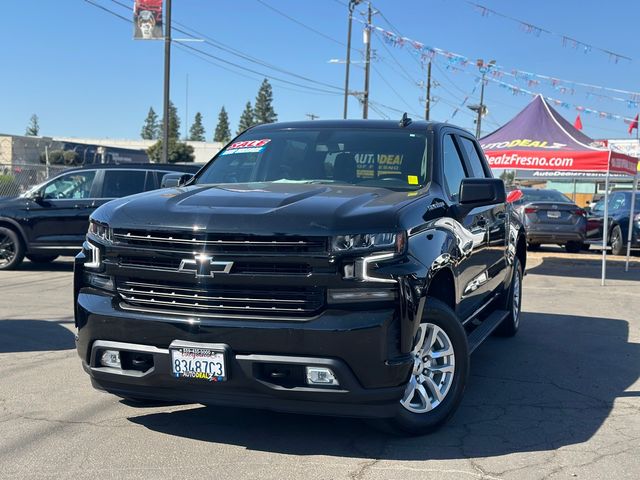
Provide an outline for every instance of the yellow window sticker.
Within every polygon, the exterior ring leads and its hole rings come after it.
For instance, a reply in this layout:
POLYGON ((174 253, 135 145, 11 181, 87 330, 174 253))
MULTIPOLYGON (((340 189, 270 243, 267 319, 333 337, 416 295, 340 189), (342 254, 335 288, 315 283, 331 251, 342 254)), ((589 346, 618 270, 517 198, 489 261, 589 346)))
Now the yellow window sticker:
POLYGON ((408 175, 407 180, 409 185, 417 185, 419 184, 418 180, 418 176, 412 175, 408 175))

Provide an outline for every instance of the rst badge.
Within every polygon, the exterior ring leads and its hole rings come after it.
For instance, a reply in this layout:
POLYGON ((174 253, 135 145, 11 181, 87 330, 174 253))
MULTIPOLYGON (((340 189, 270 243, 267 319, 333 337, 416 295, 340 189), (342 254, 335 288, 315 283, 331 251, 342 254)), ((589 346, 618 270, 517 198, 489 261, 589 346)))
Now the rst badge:
POLYGON ((229 274, 234 263, 229 261, 215 261, 213 257, 203 254, 198 254, 192 259, 182 259, 178 271, 181 272, 191 272, 195 274, 196 278, 209 277, 214 277, 214 274, 220 273, 229 274))

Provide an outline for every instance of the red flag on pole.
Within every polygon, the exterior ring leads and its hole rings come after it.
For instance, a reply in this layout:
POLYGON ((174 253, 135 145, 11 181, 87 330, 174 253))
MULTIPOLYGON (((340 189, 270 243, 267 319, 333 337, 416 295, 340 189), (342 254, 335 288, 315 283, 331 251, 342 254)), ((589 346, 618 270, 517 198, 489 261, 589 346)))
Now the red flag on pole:
POLYGON ((574 123, 574 127, 579 130, 582 130, 583 127, 579 113, 576 118, 574 123))
POLYGON ((638 113, 635 118, 631 123, 630 121, 628 132, 630 134, 632 134, 633 130, 634 129, 638 129, 638 125, 639 115, 638 113))

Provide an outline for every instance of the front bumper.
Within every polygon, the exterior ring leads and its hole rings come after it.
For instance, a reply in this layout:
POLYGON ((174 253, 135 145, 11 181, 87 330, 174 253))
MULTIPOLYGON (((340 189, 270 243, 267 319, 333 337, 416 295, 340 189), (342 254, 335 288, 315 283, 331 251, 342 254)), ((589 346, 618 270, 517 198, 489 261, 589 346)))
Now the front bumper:
POLYGON ((397 308, 383 308, 365 311, 328 309, 318 316, 307 321, 277 321, 204 318, 200 319, 160 316, 156 314, 120 310, 116 297, 85 286, 79 289, 76 297, 77 349, 94 387, 120 396, 246 407, 303 413, 366 417, 388 417, 394 415, 397 403, 402 396, 413 363, 411 358, 399 350, 399 314, 397 308), (211 383, 200 380, 178 379, 171 375, 169 345, 176 340, 223 345, 226 351, 227 382, 211 383), (334 371, 340 383, 339 387, 311 387, 307 385, 285 386, 264 376, 264 365, 282 365, 327 366, 334 371), (108 368, 99 365, 97 352, 110 345, 121 351, 148 353, 153 358, 152 367, 145 371, 108 368))

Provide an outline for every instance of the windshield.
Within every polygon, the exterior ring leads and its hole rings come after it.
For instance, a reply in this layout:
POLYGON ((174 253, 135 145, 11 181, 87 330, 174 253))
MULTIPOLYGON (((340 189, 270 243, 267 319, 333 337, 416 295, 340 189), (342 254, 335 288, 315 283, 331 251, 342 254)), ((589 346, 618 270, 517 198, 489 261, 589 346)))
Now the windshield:
POLYGON ((258 182, 336 183, 406 190, 418 189, 428 182, 427 134, 397 130, 369 129, 325 129, 294 129, 249 131, 219 153, 195 178, 195 184, 239 183, 258 182))
POLYGON ((537 189, 539 190, 531 189, 533 190, 523 190, 523 196, 518 201, 514 202, 517 205, 521 205, 532 202, 553 202, 572 203, 572 200, 556 190, 537 189))

